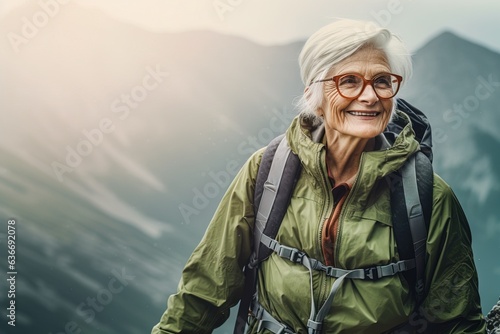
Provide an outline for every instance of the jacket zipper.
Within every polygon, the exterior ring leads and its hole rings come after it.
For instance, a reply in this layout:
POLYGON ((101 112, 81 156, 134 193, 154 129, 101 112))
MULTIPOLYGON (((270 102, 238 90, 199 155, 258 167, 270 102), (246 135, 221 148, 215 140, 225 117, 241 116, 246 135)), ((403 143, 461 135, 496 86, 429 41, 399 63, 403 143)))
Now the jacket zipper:
MULTIPOLYGON (((323 182, 323 186, 324 190, 327 195, 326 202, 325 200, 324 208, 322 212, 320 226, 318 235, 319 255, 320 253, 324 264, 326 262, 323 254, 322 247, 322 233, 325 222, 333 213, 333 209, 334 203, 333 196, 331 192, 329 179, 328 176, 328 172, 325 164, 321 164, 321 169, 323 182)), ((320 156, 321 158, 321 153, 320 156)))
POLYGON ((364 163, 365 154, 362 153, 359 167, 358 172, 353 183, 352 189, 350 190, 344 203, 342 207, 339 215, 339 219, 336 233, 334 255, 335 253, 334 259, 334 263, 335 267, 339 268, 340 266, 338 259, 339 259, 339 244, 341 239, 340 234, 341 236, 341 229, 345 211, 347 206, 348 206, 353 195, 357 189, 357 182, 360 178, 362 173, 362 167, 364 163))
MULTIPOLYGON (((318 160, 321 167, 321 173, 323 182, 323 186, 324 190, 327 195, 323 211, 322 212, 320 225, 318 237, 319 253, 323 263, 327 262, 324 256, 322 246, 322 234, 323 228, 325 223, 333 213, 334 205, 333 195, 330 188, 330 182, 328 176, 328 172, 326 169, 326 164, 321 159, 321 152, 320 150, 318 160)), ((325 275, 320 275, 321 284, 318 285, 322 288, 318 292, 318 300, 320 306, 317 305, 317 307, 321 307, 328 297, 328 295, 330 288, 328 285, 328 281, 325 275)))

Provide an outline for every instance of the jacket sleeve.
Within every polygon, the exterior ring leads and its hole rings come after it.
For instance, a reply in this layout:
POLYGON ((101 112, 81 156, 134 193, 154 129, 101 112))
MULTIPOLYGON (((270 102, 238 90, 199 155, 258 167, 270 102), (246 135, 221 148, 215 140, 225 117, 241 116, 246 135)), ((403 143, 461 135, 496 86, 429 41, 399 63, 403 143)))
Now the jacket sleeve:
POLYGON ((218 207, 208 227, 202 240, 192 254, 183 270, 177 293, 169 297, 166 310, 161 318, 160 322, 152 329, 152 334, 181 333, 210 333, 225 322, 229 315, 229 308, 237 304, 241 297, 244 283, 243 267, 248 261, 251 253, 254 218, 253 199, 255 180, 262 153, 261 150, 252 156, 242 168, 229 187, 218 207))
POLYGON ((434 199, 432 217, 428 233, 427 250, 428 256, 426 272, 426 281, 427 295, 419 311, 423 317, 421 326, 425 333, 485 333, 486 325, 482 314, 478 289, 478 279, 471 244, 471 232, 465 215, 458 200, 449 186, 436 175, 434 187, 434 199))

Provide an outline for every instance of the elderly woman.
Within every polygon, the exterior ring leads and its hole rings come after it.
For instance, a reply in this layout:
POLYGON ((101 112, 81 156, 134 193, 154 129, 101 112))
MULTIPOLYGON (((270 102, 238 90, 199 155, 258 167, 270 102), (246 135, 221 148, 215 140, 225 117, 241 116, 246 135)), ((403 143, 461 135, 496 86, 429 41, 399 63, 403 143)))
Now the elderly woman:
MULTIPOLYGON (((295 248, 326 265, 348 270, 393 263, 399 260, 398 250, 393 233, 389 186, 384 177, 400 168, 419 148, 408 116, 396 110, 395 96, 401 83, 411 75, 411 59, 400 39, 387 30, 372 23, 344 20, 325 26, 308 39, 300 55, 299 61, 305 89, 299 105, 301 111, 285 134, 292 152, 300 159, 302 171, 294 188, 291 200, 276 238, 280 244, 295 248), (394 143, 384 136, 384 131, 395 112, 407 123, 394 143)), ((485 323, 481 312, 476 271, 472 256, 470 230, 459 203, 448 185, 435 174, 433 184, 432 211, 426 244, 425 297, 415 313, 417 302, 413 290, 401 273, 374 280, 336 278, 292 262, 274 253, 260 265, 257 278, 258 312, 250 313, 248 332, 287 333, 485 333, 485 323), (320 323, 310 322, 311 299, 318 308, 328 302, 328 311, 320 323), (332 285, 337 281, 336 294, 330 299, 332 285)), ((244 274, 242 270, 248 262, 252 251, 255 216, 253 202, 256 179, 264 148, 250 157, 228 189, 211 222, 202 241, 193 253, 184 269, 177 293, 169 297, 167 310, 151 333, 209 333, 227 319, 231 307, 238 303, 244 291, 244 274)))

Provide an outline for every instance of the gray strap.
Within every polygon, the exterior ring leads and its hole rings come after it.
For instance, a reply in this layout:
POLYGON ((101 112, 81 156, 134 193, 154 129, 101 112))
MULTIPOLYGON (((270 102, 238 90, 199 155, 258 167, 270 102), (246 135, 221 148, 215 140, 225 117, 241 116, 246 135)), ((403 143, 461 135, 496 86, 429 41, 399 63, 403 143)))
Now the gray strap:
POLYGON ((335 295, 343 281, 343 280, 349 276, 349 272, 347 272, 335 280, 334 284, 333 284, 328 297, 319 311, 315 317, 310 317, 307 324, 308 330, 310 334, 321 333, 321 328, 323 324, 324 319, 328 313, 330 309, 335 295))
MULTIPOLYGON (((343 281, 347 276, 347 274, 337 279, 332 286, 331 290, 327 299, 317 314, 316 313, 315 305, 313 296, 312 277, 312 268, 306 265, 308 268, 310 273, 311 297, 311 312, 307 324, 309 334, 315 334, 320 333, 324 319, 328 313, 335 295, 343 281)), ((290 327, 282 323, 276 319, 268 312, 256 300, 252 309, 252 313, 258 321, 257 333, 264 329, 266 329, 273 333, 280 334, 296 334, 296 332, 290 327)), ((306 264, 308 258, 304 257, 306 264)))
POLYGON ((264 227, 275 201, 276 195, 281 181, 284 168, 287 158, 291 151, 287 143, 286 138, 283 138, 278 147, 269 172, 268 178, 264 184, 264 188, 260 205, 257 213, 256 222, 258 228, 262 230, 264 227))
MULTIPOLYGON (((402 174, 402 180, 410 229, 412 236, 415 255, 415 265, 418 279, 422 280, 425 267, 425 252, 427 233, 422 207, 419 197, 415 164, 415 155, 413 155, 403 167, 402 174)), ((417 282, 417 289, 423 289, 423 282, 417 282)))
POLYGON ((323 304, 317 314, 314 300, 313 289, 313 280, 312 273, 313 269, 310 262, 309 257, 303 255, 302 260, 302 264, 309 270, 310 276, 311 302, 311 307, 310 316, 307 323, 308 330, 308 334, 314 334, 321 333, 321 329, 323 324, 323 321, 329 310, 333 301, 334 297, 340 286, 345 278, 349 275, 350 271, 348 271, 343 275, 335 280, 330 291, 329 295, 327 299, 323 304))
MULTIPOLYGON (((299 263, 306 267, 309 271, 310 279, 311 309, 309 318, 307 324, 308 330, 308 334, 313 334, 320 333, 323 323, 325 317, 329 311, 335 295, 339 288, 345 278, 358 279, 365 279, 376 280, 383 277, 392 276, 398 273, 415 268, 415 259, 404 260, 386 265, 369 268, 348 270, 327 266, 315 259, 310 259, 304 252, 292 247, 282 245, 277 241, 263 234, 261 240, 262 244, 272 250, 278 255, 295 263, 299 263), (327 299, 318 312, 316 312, 316 306, 314 301, 313 278, 312 274, 313 270, 323 271, 329 276, 337 278, 333 284, 327 299)), ((273 322, 263 318, 258 326, 264 326, 268 329, 282 330, 280 326, 284 326, 273 318, 273 322)))
POLYGON ((313 269, 326 272, 324 273, 329 276, 338 278, 348 273, 347 278, 355 279, 372 280, 376 280, 383 277, 392 276, 398 273, 406 271, 415 268, 415 259, 403 260, 385 265, 376 266, 367 268, 348 270, 337 268, 331 266, 327 266, 318 261, 314 259, 310 259, 313 265, 313 269))
POLYGON ((276 253, 281 257, 285 258, 293 262, 301 263, 301 259, 305 254, 305 253, 295 248, 282 245, 274 239, 264 234, 261 237, 261 243, 268 248, 272 250, 276 253))
POLYGON ((310 293, 311 307, 310 314, 307 325, 309 334, 314 333, 319 330, 321 329, 322 323, 323 322, 317 323, 315 322, 316 314, 316 308, 314 298, 313 276, 312 273, 313 269, 312 268, 308 257, 303 255, 302 260, 302 264, 309 270, 310 278, 310 293))
POLYGON ((273 333, 278 333, 295 334, 295 332, 288 326, 282 323, 277 320, 268 312, 256 301, 252 309, 252 313, 254 317, 258 320, 257 332, 259 332, 263 329, 267 329, 273 333))
MULTIPOLYGON (((307 324, 308 330, 308 334, 314 334, 321 333, 323 322, 330 309, 336 293, 343 282, 345 278, 358 279, 368 279, 375 280, 383 277, 392 276, 398 273, 415 268, 415 259, 404 260, 386 265, 363 269, 358 269, 348 270, 327 266, 315 259, 311 259, 303 252, 295 248, 282 245, 277 241, 263 234, 261 238, 262 244, 271 249, 278 255, 295 263, 300 263, 308 269, 310 277, 311 310, 307 324), (313 278, 312 274, 313 270, 323 271, 329 276, 337 278, 333 284, 327 299, 317 313, 314 299, 313 278)), ((259 318, 258 333, 262 327, 274 333, 294 333, 289 327, 279 322, 257 303, 259 308, 253 312, 258 320, 259 318)))
POLYGON ((262 237, 265 236, 263 232, 268 220, 276 199, 277 192, 279 188, 286 162, 291 151, 285 136, 279 144, 272 162, 268 176, 268 177, 264 185, 262 196, 255 221, 255 228, 256 230, 254 242, 254 254, 259 254, 259 250, 262 237))
POLYGON ((415 268, 415 259, 403 260, 385 265, 368 268, 347 270, 324 265, 321 261, 314 259, 308 258, 305 253, 295 248, 282 245, 277 241, 265 235, 262 235, 261 240, 263 245, 273 250, 276 254, 293 262, 302 264, 307 267, 309 265, 311 269, 324 272, 329 276, 339 278, 347 274, 346 278, 357 279, 375 280, 383 277, 392 276, 398 273, 406 271, 415 268), (304 263, 306 257, 309 264, 304 263))

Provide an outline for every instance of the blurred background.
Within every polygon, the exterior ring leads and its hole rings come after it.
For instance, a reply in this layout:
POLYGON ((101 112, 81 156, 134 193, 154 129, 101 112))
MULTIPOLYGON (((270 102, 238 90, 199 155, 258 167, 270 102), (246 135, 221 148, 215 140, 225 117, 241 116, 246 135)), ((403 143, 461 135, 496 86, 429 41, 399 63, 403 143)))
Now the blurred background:
MULTIPOLYGON (((171 0, 96 0, 90 1, 48 0, 32 1, 6 0, 0 1, 0 203, 0 273, 1 333, 148 333, 164 311, 168 295, 174 293, 185 261, 197 244, 229 182, 251 153, 285 130, 296 113, 292 103, 303 91, 296 59, 307 36, 338 17, 371 20, 400 34, 413 54, 415 73, 399 95, 424 111, 432 121, 434 137, 435 169, 454 189, 469 217, 484 313, 488 312, 500 295, 500 264, 498 260, 500 229, 500 130, 500 42, 498 38, 500 3, 492 1, 412 1, 408 0, 311 2, 220 0, 175 1, 171 0), (7 220, 16 219, 16 327, 7 326, 7 220)), ((229 321, 215 332, 231 333, 233 323, 229 321)))

